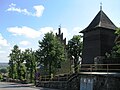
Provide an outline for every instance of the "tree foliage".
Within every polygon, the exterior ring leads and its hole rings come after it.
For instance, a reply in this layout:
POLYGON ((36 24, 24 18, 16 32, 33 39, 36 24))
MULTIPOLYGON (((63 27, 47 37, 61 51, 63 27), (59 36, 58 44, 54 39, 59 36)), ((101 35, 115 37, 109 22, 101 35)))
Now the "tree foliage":
POLYGON ((45 70, 49 72, 48 74, 51 75, 51 73, 54 73, 56 68, 59 67, 59 66, 62 60, 63 61, 65 59, 64 48, 63 44, 61 43, 60 42, 53 33, 54 32, 52 32, 45 34, 45 35, 42 41, 39 41, 39 48, 36 53, 37 53, 38 63, 39 61, 40 65, 43 65, 45 69, 45 70))
POLYGON ((9 64, 9 77, 11 78, 15 78, 20 79, 20 71, 21 57, 20 59, 21 55, 20 54, 21 52, 18 46, 16 44, 11 51, 12 51, 9 56, 10 57, 9 64))
POLYGON ((74 61, 74 67, 76 73, 77 71, 77 67, 79 63, 79 58, 82 58, 82 45, 81 36, 79 35, 75 35, 75 37, 74 35, 72 39, 68 41, 67 50, 69 58, 73 59, 74 61))
POLYGON ((7 73, 7 68, 1 68, 0 71, 0 73, 4 73, 3 74, 7 73))
POLYGON ((11 53, 9 55, 10 60, 9 61, 9 77, 13 79, 17 79, 21 80, 30 79, 30 82, 33 82, 35 73, 36 65, 35 52, 32 51, 32 49, 26 49, 25 51, 21 51, 17 45, 15 45, 11 51, 11 53))
POLYGON ((32 51, 32 49, 26 49, 24 53, 23 51, 24 55, 23 53, 24 57, 23 55, 24 59, 26 68, 27 73, 26 71, 27 75, 31 74, 30 75, 29 79, 30 77, 30 81, 31 83, 34 78, 36 68, 36 64, 35 53, 36 52, 32 51))
POLYGON ((107 52, 106 56, 109 58, 120 58, 120 28, 117 28, 115 34, 117 34, 115 41, 115 46, 114 46, 109 54, 107 52))

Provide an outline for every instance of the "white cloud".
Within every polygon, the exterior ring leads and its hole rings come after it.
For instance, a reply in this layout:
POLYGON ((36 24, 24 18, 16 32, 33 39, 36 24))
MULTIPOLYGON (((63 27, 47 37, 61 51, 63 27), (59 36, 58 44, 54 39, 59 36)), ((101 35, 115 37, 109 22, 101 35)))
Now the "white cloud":
MULTIPOLYGON (((11 27, 7 28, 8 31, 12 33, 12 34, 18 36, 16 35, 23 36, 30 38, 34 38, 43 37, 44 34, 51 31, 55 34, 56 33, 58 33, 58 29, 53 29, 53 27, 45 27, 41 28, 38 30, 36 30, 32 28, 25 26, 19 27, 15 26, 17 27, 11 27)), ((74 27, 72 30, 68 31, 67 28, 61 28, 61 33, 63 33, 63 38, 67 37, 66 38, 67 40, 71 39, 73 36, 74 35, 83 35, 80 33, 79 32, 84 29, 80 28, 81 27, 74 27)))
POLYGON ((32 28, 25 26, 20 27, 16 26, 17 27, 10 27, 6 29, 14 35, 17 36, 22 36, 22 35, 27 37, 30 38, 37 38, 41 36, 42 35, 43 35, 48 32, 53 31, 54 32, 53 28, 51 27, 45 27, 41 28, 38 30, 36 30, 32 28))
POLYGON ((0 53, 6 53, 6 51, 0 51, 0 53))
POLYGON ((8 63, 9 61, 9 59, 7 55, 5 54, 7 53, 0 53, 1 54, 3 55, 0 55, 0 62, 3 63, 1 62, 5 63, 8 63))
POLYGON ((35 30, 32 28, 24 26, 23 27, 19 27, 15 26, 17 27, 11 27, 7 28, 8 31, 12 33, 14 34, 12 35, 19 35, 19 36, 23 35, 29 38, 35 38, 40 37, 41 33, 40 32, 35 30))
POLYGON ((52 27, 44 27, 39 30, 41 33, 42 35, 43 33, 43 35, 47 33, 47 32, 54 31, 52 27))
POLYGON ((30 42, 28 41, 21 41, 20 44, 25 46, 30 45, 30 42))
POLYGON ((10 7, 5 11, 11 11, 21 13, 25 15, 34 16, 38 17, 42 16, 44 9, 45 9, 43 5, 37 5, 32 7, 34 8, 36 12, 33 13, 28 11, 27 9, 24 9, 16 7, 16 4, 12 3, 8 6, 10 7))
POLYGON ((3 46, 9 46, 9 45, 6 39, 5 40, 1 34, 0 35, 0 45, 3 46))
MULTIPOLYGON (((55 29, 54 31, 53 27, 44 27, 39 30, 43 36, 45 34, 48 32, 52 32, 51 31, 55 34, 56 33, 58 33, 58 29, 55 29)), ((61 28, 61 33, 63 33, 63 38, 67 37, 68 36, 68 32, 67 28, 61 28)))
POLYGON ((71 33, 71 35, 83 35, 82 33, 78 33, 82 30, 84 30, 82 28, 78 27, 74 27, 71 33))
MULTIPOLYGON (((82 33, 78 33, 82 30, 84 29, 79 27, 74 27, 72 31, 70 33, 70 37, 71 35, 70 39, 75 35, 79 35, 83 36, 83 34, 82 33)), ((80 40, 83 41, 83 39, 80 40)))
POLYGON ((74 32, 79 33, 82 29, 79 27, 74 27, 73 30, 74 32))
POLYGON ((21 51, 25 51, 26 48, 21 48, 20 47, 21 51))
POLYGON ((43 12, 45 8, 41 5, 36 6, 32 7, 37 11, 32 15, 38 17, 42 16, 43 12))
POLYGON ((0 62, 7 62, 8 63, 9 62, 9 58, 8 57, 10 53, 10 48, 8 47, 2 47, 2 49, 0 51, 0 62))

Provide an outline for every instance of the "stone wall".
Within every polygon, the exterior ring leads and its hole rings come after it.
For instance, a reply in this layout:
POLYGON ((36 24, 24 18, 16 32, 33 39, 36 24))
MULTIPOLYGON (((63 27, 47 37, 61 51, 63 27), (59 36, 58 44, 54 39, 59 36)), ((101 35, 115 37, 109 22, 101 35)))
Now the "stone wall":
POLYGON ((99 75, 95 76, 94 85, 94 86, 93 90, 120 90, 120 77, 114 77, 109 75, 103 76, 97 76, 99 75))
POLYGON ((75 74, 71 75, 71 76, 68 81, 67 84, 67 90, 81 90, 79 89, 80 87, 80 75, 78 74, 75 74))
POLYGON ((41 87, 52 88, 63 90, 120 90, 120 79, 119 75, 116 74, 116 76, 114 75, 93 75, 83 74, 85 75, 81 74, 74 74, 72 75, 71 75, 67 81, 41 81, 37 83, 37 86, 41 87))
POLYGON ((82 88, 78 90, 120 90, 120 77, 111 75, 80 75, 80 78, 84 78, 84 82, 82 82, 80 82, 80 88, 82 88), (84 83, 86 84, 84 85, 83 83, 84 83))
POLYGON ((40 87, 50 88, 53 89, 51 88, 55 89, 64 90, 68 90, 67 87, 67 82, 65 81, 42 81, 36 84, 38 85, 35 86, 40 87))

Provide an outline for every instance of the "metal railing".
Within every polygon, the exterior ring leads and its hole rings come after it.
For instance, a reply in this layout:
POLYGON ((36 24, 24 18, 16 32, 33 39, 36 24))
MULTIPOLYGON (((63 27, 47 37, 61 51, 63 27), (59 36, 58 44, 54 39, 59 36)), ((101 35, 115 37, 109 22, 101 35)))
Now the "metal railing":
POLYGON ((120 71, 120 64, 82 64, 81 63, 80 68, 81 66, 80 71, 82 70, 89 71, 116 71, 114 72, 120 71))
MULTIPOLYGON (((120 72, 120 64, 83 64, 79 65, 73 68, 78 68, 78 73, 81 72, 85 72, 83 71, 87 72, 86 71, 92 72, 96 71, 97 72, 120 72)), ((69 76, 73 74, 73 71, 71 71, 68 73, 60 74, 52 76, 50 75, 44 75, 39 77, 39 81, 64 81, 69 79, 71 77, 69 76)))
POLYGON ((60 75, 56 75, 52 77, 51 75, 47 75, 41 76, 39 77, 39 81, 66 81, 68 79, 69 75, 70 74, 58 74, 60 75))

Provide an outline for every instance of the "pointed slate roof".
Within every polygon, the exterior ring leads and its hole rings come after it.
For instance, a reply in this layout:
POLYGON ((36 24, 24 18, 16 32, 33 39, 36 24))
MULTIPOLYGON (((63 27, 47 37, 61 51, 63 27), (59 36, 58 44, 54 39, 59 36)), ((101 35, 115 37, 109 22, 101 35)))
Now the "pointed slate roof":
POLYGON ((98 13, 89 25, 89 26, 80 32, 81 33, 83 33, 98 27, 101 27, 115 30, 117 28, 113 23, 101 9, 98 13))

